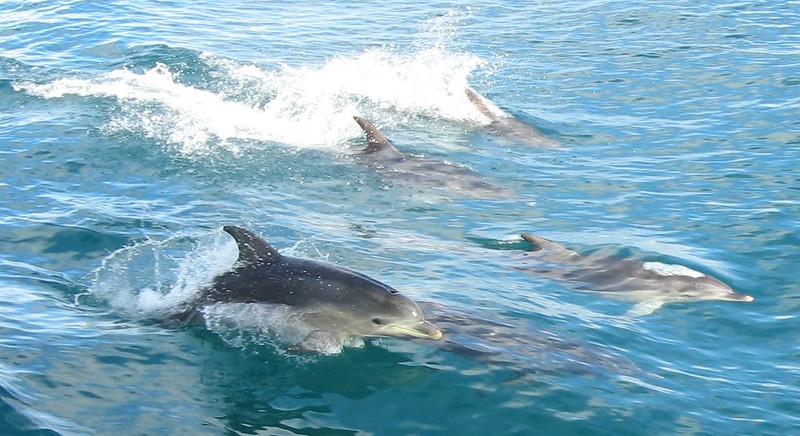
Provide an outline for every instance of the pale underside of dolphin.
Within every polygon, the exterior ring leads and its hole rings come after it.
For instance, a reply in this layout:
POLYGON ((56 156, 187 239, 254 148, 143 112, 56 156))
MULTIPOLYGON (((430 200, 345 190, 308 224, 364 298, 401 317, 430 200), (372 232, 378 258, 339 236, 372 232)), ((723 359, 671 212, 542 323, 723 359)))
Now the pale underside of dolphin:
POLYGON ((514 268, 574 283, 578 290, 597 293, 605 297, 635 303, 628 315, 643 315, 652 313, 666 303, 681 302, 691 302, 711 300, 752 302, 754 297, 736 292, 719 280, 684 266, 657 262, 647 262, 634 258, 625 258, 604 254, 581 255, 545 238, 529 234, 522 234, 522 238, 532 246, 533 251, 528 251, 523 254, 526 260, 524 265, 518 265, 514 268))
POLYGON ((540 147, 556 147, 560 145, 559 142, 547 136, 536 128, 523 122, 512 115, 502 110, 489 100, 470 87, 466 87, 465 92, 469 100, 481 114, 490 120, 488 124, 482 129, 493 135, 513 141, 535 146, 540 147))
POLYGON ((430 158, 403 154, 392 143, 373 123, 361 117, 354 116, 355 120, 366 134, 368 145, 357 157, 359 161, 375 169, 381 176, 407 184, 443 189, 452 192, 457 192, 461 195, 469 197, 486 198, 507 198, 513 196, 514 192, 509 189, 491 182, 486 178, 465 167, 430 158))
POLYGON ((226 225, 223 230, 233 236, 238 246, 239 256, 232 269, 216 277, 213 281, 181 316, 186 321, 203 320, 215 311, 209 309, 228 304, 236 307, 260 305, 279 311, 283 307, 291 313, 290 321, 300 323, 308 334, 294 348, 316 351, 315 344, 344 340, 351 337, 374 337, 387 336, 438 339, 443 334, 436 326, 425 320, 423 312, 416 303, 386 284, 360 273, 328 263, 282 255, 265 241, 247 229, 226 225))

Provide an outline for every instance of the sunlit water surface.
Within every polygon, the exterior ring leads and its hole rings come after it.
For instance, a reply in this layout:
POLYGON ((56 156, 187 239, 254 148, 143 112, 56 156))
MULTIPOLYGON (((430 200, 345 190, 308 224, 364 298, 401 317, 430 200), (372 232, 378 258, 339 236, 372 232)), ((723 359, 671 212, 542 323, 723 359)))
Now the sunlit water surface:
POLYGON ((800 430, 800 331, 797 263, 800 258, 800 42, 798 2, 535 2, 525 5, 486 1, 465 6, 439 2, 165 2, 121 1, 3 2, 0 6, 0 230, 0 432, 11 434, 332 434, 790 434, 800 430), (367 339, 321 353, 296 353, 247 322, 185 327, 153 322, 196 294, 236 259, 236 245, 220 228, 228 223, 251 228, 286 254, 331 262, 375 276, 419 302, 445 332, 446 341, 367 339), (708 302, 670 304, 649 316, 625 316, 632 304, 576 291, 572 284, 510 268, 525 248, 519 233, 539 234, 583 253, 603 250, 654 261, 681 264, 714 276, 756 300, 752 303, 708 302), (463 166, 514 194, 497 198, 385 175, 357 161, 365 140, 353 114, 375 121, 403 152, 463 166), (561 148, 538 148, 485 133, 485 120, 462 92, 468 84, 508 112, 560 142, 561 148))

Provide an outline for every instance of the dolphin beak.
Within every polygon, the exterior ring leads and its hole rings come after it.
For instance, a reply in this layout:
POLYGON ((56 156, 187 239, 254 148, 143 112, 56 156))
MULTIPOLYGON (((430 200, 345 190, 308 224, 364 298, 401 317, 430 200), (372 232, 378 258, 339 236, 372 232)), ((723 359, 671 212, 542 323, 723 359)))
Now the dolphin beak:
POLYGON ((733 292, 730 297, 726 300, 731 301, 735 301, 750 302, 754 301, 754 297, 744 294, 736 292, 733 292))
POLYGON ((440 339, 443 335, 442 331, 438 327, 428 321, 424 321, 417 326, 417 330, 425 335, 424 337, 434 340, 440 339))
POLYGON ((441 338, 443 335, 442 331, 435 325, 427 321, 422 321, 413 325, 393 326, 394 333, 397 334, 419 338, 436 340, 441 338))

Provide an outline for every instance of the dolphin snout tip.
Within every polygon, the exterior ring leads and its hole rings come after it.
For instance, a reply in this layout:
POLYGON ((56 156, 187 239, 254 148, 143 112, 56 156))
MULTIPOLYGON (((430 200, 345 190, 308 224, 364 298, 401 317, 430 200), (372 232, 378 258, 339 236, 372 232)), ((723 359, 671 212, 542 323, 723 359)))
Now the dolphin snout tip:
POLYGON ((727 298, 731 301, 747 302, 751 302, 755 300, 756 299, 752 296, 746 294, 735 292, 734 292, 731 297, 727 298))
POLYGON ((421 333, 425 337, 433 340, 437 340, 443 337, 443 333, 440 328, 433 324, 427 321, 423 321, 422 323, 417 326, 417 331, 421 333))

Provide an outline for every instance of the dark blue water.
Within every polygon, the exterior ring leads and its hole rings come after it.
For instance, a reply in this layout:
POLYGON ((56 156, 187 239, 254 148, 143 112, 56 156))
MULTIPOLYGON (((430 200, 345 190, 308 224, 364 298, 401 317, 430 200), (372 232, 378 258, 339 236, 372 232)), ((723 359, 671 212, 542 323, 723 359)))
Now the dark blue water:
POLYGON ((800 429, 797 261, 800 257, 800 34, 798 2, 559 2, 520 6, 488 1, 465 6, 423 2, 314 3, 292 2, 4 2, 0 5, 0 291, 0 432, 8 434, 256 434, 481 434, 791 434, 800 429), (220 228, 229 223, 251 228, 287 254, 332 262, 375 276, 419 302, 444 330, 448 341, 370 339, 324 353, 294 354, 262 331, 232 326, 165 326, 152 320, 195 295, 205 282, 235 261, 236 247, 220 228), (669 304, 650 316, 627 317, 631 304, 576 291, 571 284, 509 268, 525 247, 518 234, 537 233, 585 254, 596 251, 684 265, 714 276, 756 300, 752 304, 714 301, 669 304), (352 158, 365 144, 353 114, 373 120, 404 152, 461 165, 515 194, 497 199, 382 175, 352 158), (462 93, 468 84, 504 110, 561 142, 561 148, 537 148, 485 133, 485 120, 462 93))

